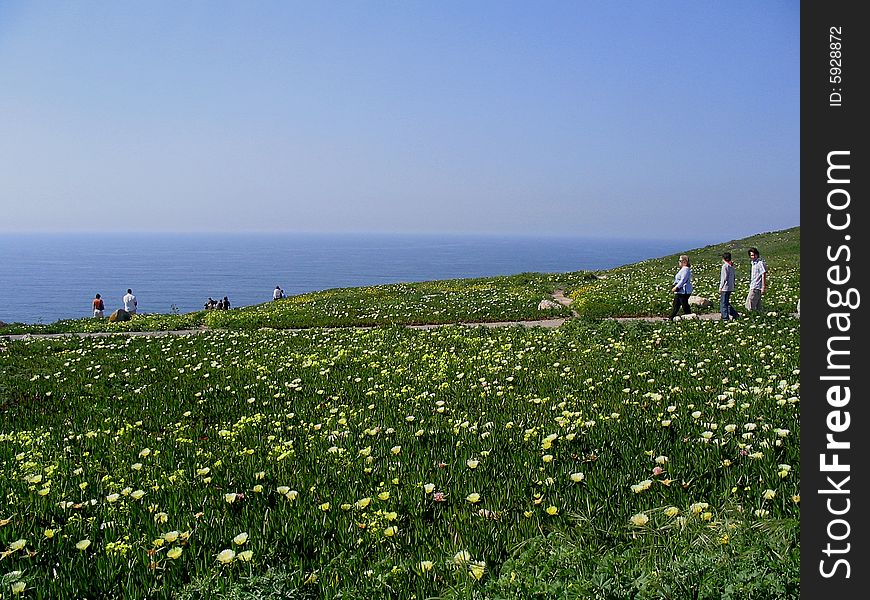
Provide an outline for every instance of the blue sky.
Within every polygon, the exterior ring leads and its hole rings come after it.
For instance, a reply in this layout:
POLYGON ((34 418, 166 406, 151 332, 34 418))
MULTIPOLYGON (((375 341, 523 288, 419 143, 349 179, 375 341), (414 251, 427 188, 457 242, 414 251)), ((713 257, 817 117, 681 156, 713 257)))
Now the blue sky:
POLYGON ((0 231, 237 231, 514 233, 724 240, 799 225, 799 2, 510 2, 506 1, 188 2, 42 2, 3 0, 0 9, 0 231))

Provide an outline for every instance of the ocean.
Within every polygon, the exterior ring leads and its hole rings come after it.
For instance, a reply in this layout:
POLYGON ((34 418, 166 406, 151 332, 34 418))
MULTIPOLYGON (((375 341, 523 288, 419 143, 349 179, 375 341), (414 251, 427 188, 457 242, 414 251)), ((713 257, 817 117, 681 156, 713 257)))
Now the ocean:
POLYGON ((707 242, 594 238, 473 235, 192 233, 6 234, 0 234, 0 322, 49 323, 61 319, 91 316, 91 299, 99 292, 105 301, 106 315, 122 305, 122 297, 129 287, 137 297, 140 314, 199 311, 209 296, 216 300, 227 296, 234 308, 268 301, 277 284, 289 295, 334 288, 432 280, 517 274, 523 272, 561 272, 605 269, 704 246, 707 242))

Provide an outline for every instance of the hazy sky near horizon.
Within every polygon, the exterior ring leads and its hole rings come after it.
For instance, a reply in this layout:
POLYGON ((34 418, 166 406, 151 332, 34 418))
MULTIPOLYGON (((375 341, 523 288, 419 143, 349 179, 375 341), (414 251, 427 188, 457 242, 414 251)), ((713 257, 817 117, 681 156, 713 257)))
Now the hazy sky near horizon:
POLYGON ((302 2, 298 1, 4 1, 0 3, 0 231, 237 231, 513 233, 724 240, 799 225, 799 2, 755 2, 395 1, 302 2))

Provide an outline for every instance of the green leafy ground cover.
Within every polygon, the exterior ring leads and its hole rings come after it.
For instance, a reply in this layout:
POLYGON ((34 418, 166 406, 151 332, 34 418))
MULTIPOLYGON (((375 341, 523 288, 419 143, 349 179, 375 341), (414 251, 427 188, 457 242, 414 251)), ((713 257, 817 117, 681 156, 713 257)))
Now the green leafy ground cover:
MULTIPOLYGON (((218 330, 191 336, 30 339, 0 344, 0 598, 797 598, 799 587, 800 323, 785 310, 735 321, 633 322, 571 320, 558 329, 448 327, 426 330, 386 327, 372 329, 218 330)), ((784 233, 782 256, 764 235, 756 242, 776 275, 770 288, 783 281, 792 237, 784 233)), ((666 297, 655 274, 646 288, 666 297)), ((788 292, 797 300, 797 274, 788 292)))

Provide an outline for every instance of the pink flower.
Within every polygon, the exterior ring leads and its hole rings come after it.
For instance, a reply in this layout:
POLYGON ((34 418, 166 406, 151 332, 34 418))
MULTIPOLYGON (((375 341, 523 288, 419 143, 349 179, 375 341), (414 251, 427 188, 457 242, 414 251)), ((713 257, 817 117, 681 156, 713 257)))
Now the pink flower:
POLYGON ((655 476, 660 475, 663 471, 662 467, 658 466, 657 466, 653 468, 652 473, 655 476))
POLYGON ((433 496, 434 501, 439 502, 444 502, 447 496, 448 495, 443 492, 435 492, 433 496))

